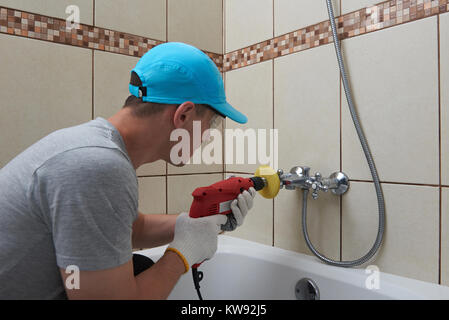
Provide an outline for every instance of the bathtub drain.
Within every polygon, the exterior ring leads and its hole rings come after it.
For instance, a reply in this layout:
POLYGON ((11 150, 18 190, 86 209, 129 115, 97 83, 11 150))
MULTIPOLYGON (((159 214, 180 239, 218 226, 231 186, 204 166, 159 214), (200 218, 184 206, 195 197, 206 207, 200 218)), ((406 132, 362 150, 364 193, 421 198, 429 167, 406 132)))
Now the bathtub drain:
POLYGON ((320 294, 319 289, 315 282, 311 279, 307 278, 303 278, 296 283, 295 288, 295 293, 297 300, 320 300, 320 294))

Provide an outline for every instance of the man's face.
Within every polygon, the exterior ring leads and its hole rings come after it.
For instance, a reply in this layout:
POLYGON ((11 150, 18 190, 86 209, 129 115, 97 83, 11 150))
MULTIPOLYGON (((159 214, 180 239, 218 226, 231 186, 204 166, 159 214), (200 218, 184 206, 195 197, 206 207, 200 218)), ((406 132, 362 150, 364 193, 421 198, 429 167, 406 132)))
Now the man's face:
MULTIPOLYGON (((201 115, 197 115, 196 110, 184 124, 182 129, 184 129, 188 134, 189 141, 187 142, 189 151, 178 155, 184 160, 179 164, 174 164, 170 156, 168 162, 175 166, 181 167, 185 165, 188 160, 192 157, 195 151, 201 146, 203 146, 209 142, 210 138, 209 130, 219 128, 224 118, 212 109, 208 107, 201 115)), ((170 143, 172 149, 176 145, 181 141, 175 141, 170 143)), ((180 142, 185 143, 187 141, 182 141, 180 142)), ((186 139, 184 135, 182 139, 186 139)), ((182 150, 186 151, 185 149, 182 150)), ((170 152, 171 155, 171 149, 170 152)))

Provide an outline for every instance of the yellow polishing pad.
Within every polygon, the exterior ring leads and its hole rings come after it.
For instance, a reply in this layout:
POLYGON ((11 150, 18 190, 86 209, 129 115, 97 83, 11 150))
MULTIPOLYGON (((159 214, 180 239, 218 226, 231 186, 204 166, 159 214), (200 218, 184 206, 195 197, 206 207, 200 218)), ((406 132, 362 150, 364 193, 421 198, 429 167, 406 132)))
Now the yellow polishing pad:
POLYGON ((255 176, 261 177, 266 179, 267 183, 267 184, 263 189, 258 191, 263 197, 269 199, 273 199, 278 193, 280 189, 280 180, 278 175, 276 171, 270 167, 268 166, 260 166, 255 173, 255 176))

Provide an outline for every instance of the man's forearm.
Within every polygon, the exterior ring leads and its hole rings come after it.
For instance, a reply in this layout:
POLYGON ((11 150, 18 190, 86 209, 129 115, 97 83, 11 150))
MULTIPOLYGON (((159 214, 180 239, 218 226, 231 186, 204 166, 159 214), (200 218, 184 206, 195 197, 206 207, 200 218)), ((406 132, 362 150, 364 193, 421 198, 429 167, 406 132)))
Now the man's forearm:
MULTIPOLYGON (((136 277, 133 274, 133 259, 119 266, 110 269, 90 271, 82 270, 79 275, 80 283, 79 289, 76 290, 66 289, 68 299, 80 299, 84 300, 97 299, 166 299, 181 276, 185 271, 185 267, 181 258, 174 252, 168 251, 150 268, 142 272, 136 277)), ((65 268, 60 268, 60 272, 63 283, 67 283, 67 279, 70 275, 66 273, 65 268)))
POLYGON ((168 214, 143 214, 139 212, 138 218, 136 220, 133 225, 133 231, 132 240, 133 248, 152 248, 170 243, 173 239, 176 220, 177 215, 168 214))

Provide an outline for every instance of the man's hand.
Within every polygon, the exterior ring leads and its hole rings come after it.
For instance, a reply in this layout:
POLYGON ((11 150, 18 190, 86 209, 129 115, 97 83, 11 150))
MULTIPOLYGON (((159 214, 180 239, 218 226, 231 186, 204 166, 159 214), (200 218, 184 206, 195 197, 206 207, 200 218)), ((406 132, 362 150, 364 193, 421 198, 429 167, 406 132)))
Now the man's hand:
POLYGON ((242 225, 246 216, 248 212, 253 206, 253 200, 256 194, 256 190, 251 187, 249 191, 245 191, 239 195, 236 199, 232 201, 231 206, 232 214, 228 215, 228 219, 226 223, 220 228, 224 231, 234 231, 238 227, 242 225))
POLYGON ((181 213, 176 219, 174 239, 172 243, 168 246, 167 250, 177 253, 184 263, 185 268, 185 272, 187 272, 191 266, 211 258, 215 253, 217 249, 217 238, 222 224, 226 223, 227 217, 223 215, 216 215, 199 218, 192 218, 186 213, 181 213))

